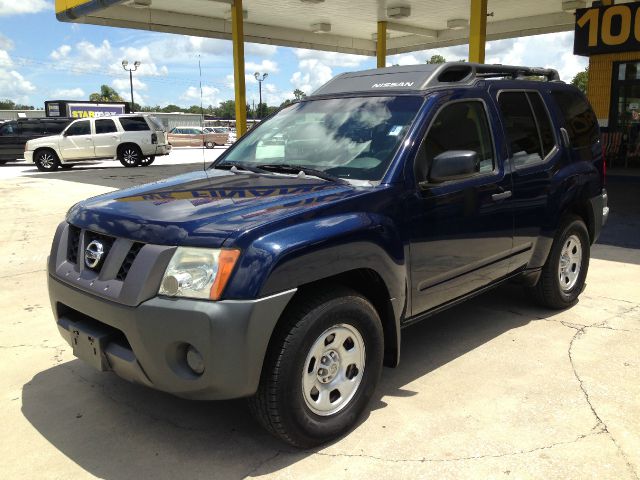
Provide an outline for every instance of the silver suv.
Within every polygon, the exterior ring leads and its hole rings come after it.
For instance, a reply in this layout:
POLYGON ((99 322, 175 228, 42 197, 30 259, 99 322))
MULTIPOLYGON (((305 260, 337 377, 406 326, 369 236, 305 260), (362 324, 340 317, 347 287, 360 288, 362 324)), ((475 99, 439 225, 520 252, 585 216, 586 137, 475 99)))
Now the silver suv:
POLYGON ((96 118, 79 119, 73 122, 60 134, 31 140, 26 143, 24 156, 27 162, 34 162, 40 171, 52 171, 58 168, 70 168, 78 162, 92 160, 117 159, 126 167, 147 166, 153 162, 156 156, 169 154, 171 149, 162 124, 154 116, 136 114, 96 118))

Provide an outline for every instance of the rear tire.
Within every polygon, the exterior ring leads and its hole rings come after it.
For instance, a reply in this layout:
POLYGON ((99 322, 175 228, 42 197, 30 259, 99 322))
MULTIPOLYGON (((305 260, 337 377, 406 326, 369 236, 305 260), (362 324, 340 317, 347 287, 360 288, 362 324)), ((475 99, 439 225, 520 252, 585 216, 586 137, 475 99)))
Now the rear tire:
POLYGON ((118 158, 121 164, 127 168, 131 168, 139 166, 142 159, 142 155, 140 149, 135 145, 125 145, 120 147, 118 151, 118 158))
POLYGON ((49 172, 57 170, 60 165, 59 159, 57 155, 54 151, 45 149, 46 150, 41 150, 36 153, 34 158, 34 162, 39 171, 45 172, 49 172))
POLYGON ((155 156, 148 156, 150 157, 145 157, 141 159, 140 163, 140 167, 141 166, 145 167, 151 165, 155 160, 155 156))
POLYGON ((260 384, 256 395, 249 400, 250 409, 258 422, 276 437, 296 447, 309 448, 339 437, 353 427, 374 393, 382 368, 384 342, 381 322, 376 310, 369 301, 356 292, 345 288, 334 288, 318 295, 300 297, 285 313, 272 337, 263 368, 260 384))
POLYGON ((570 216, 565 219, 556 235, 546 262, 542 270, 540 279, 532 290, 537 302, 546 307, 554 309, 562 309, 570 307, 577 299, 584 287, 590 259, 590 241, 587 228, 583 220, 576 216, 570 216))
POLYGON ((211 149, 215 147, 217 145, 213 142, 205 142, 205 146, 207 149, 211 149))

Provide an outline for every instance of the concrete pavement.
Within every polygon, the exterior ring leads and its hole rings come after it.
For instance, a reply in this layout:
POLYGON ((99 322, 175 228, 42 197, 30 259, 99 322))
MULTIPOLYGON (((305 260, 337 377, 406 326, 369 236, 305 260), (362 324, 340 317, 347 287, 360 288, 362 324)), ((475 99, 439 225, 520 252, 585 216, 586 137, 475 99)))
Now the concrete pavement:
MULTIPOLYGON (((517 286, 502 287, 404 331, 401 366, 386 370, 369 412, 349 435, 333 444, 309 451, 295 451, 273 439, 253 422, 243 401, 191 402, 130 384, 110 374, 99 373, 74 358, 54 326, 46 291, 45 260, 55 228, 71 204, 92 195, 202 167, 197 152, 178 152, 148 168, 126 169, 115 163, 42 175, 29 166, 0 167, 0 198, 4 199, 0 240, 0 305, 4 313, 0 328, 0 478, 105 478, 111 480, 149 478, 303 478, 307 479, 348 478, 486 478, 639 479, 640 459, 640 249, 628 238, 630 229, 637 236, 635 211, 616 210, 615 183, 610 181, 613 233, 593 249, 587 287, 578 304, 564 312, 553 312, 536 307, 517 286)), ((631 184, 629 198, 640 198, 640 183, 631 184)))

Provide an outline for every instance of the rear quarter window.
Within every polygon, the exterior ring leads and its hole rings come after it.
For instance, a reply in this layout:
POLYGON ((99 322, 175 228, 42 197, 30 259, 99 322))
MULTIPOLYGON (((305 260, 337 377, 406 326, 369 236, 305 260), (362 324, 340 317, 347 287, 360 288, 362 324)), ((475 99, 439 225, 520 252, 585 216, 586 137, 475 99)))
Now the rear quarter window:
POLYGON ((565 127, 568 133, 572 148, 581 148, 588 147, 595 143, 598 139, 598 125, 596 117, 587 100, 579 93, 572 91, 566 91, 558 90, 551 93, 558 106, 565 123, 565 127))
POLYGON ((126 131, 149 131, 150 128, 146 121, 143 117, 124 117, 120 118, 120 122, 125 132, 126 131))

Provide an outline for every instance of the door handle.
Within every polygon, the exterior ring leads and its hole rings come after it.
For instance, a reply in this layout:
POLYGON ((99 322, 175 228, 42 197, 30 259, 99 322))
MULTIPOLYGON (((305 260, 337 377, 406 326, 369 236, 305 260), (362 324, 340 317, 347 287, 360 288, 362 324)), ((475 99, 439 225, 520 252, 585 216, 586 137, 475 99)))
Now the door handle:
POLYGON ((513 192, 509 191, 505 191, 501 193, 492 194, 491 196, 492 200, 497 201, 503 200, 511 197, 513 192))

